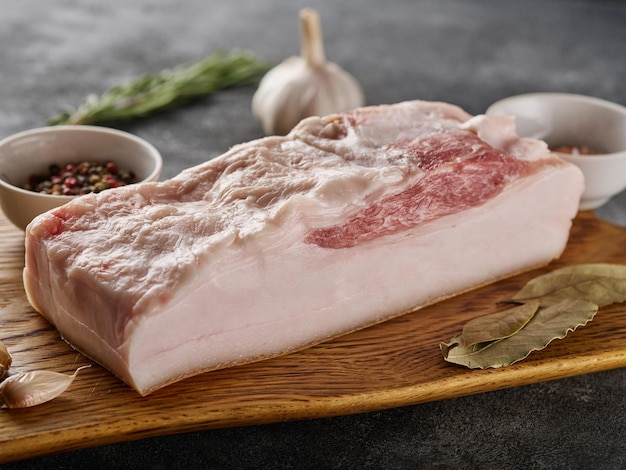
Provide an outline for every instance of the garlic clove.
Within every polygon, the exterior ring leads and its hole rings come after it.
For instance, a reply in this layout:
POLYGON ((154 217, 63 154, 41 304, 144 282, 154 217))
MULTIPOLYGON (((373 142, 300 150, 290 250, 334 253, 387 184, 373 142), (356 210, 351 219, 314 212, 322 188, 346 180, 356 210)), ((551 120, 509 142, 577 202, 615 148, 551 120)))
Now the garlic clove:
POLYGON ((252 101, 252 110, 254 115, 261 123, 266 134, 276 134, 283 135, 288 133, 294 125, 304 117, 306 113, 302 108, 301 102, 306 100, 306 91, 308 87, 308 65, 299 57, 290 57, 268 72, 262 79, 252 101))
POLYGON ((9 377, 0 384, 0 405, 7 408, 23 408, 35 406, 49 401, 57 397, 69 388, 79 371, 88 366, 84 366, 78 368, 72 375, 68 375, 51 371, 43 370, 38 370, 26 372, 22 372, 9 377))
POLYGON ((310 116, 319 116, 347 111, 364 105, 365 101, 363 91, 356 79, 336 64, 326 61, 318 13, 308 8, 300 11, 301 35, 301 56, 288 58, 268 72, 261 80, 252 100, 252 113, 261 123, 266 134, 286 135, 300 120, 310 116))
POLYGON ((5 343, 0 342, 0 380, 5 377, 12 363, 12 357, 4 344, 5 343))
POLYGON ((318 85, 316 88, 312 83, 311 88, 317 92, 311 97, 310 106, 306 113, 309 115, 318 115, 318 116, 348 111, 363 105, 364 101, 363 93, 359 84, 353 77, 334 63, 327 63, 323 69, 314 71, 314 80, 318 85))

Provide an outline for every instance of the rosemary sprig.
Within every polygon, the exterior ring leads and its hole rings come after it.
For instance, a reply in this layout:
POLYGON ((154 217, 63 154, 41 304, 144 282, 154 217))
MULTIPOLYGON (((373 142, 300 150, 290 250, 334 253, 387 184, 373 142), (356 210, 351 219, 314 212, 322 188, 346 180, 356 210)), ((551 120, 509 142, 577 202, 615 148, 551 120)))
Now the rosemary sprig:
POLYGON ((270 68, 270 64, 263 63, 248 52, 236 52, 229 55, 221 52, 217 52, 199 61, 165 70, 153 75, 149 74, 111 88, 100 96, 89 94, 78 108, 68 107, 64 112, 48 121, 48 125, 73 124, 89 124, 93 125, 108 122, 126 120, 147 116, 153 113, 187 103, 196 98, 231 86, 254 83, 270 68))

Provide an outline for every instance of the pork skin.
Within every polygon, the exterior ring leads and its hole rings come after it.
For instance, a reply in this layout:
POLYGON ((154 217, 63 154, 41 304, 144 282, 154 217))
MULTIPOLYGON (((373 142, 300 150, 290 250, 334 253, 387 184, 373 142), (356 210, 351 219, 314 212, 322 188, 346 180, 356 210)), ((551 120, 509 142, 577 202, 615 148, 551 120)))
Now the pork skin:
POLYGON ((186 171, 167 181, 129 186, 81 197, 36 218, 26 229, 25 289, 31 304, 57 328, 64 339, 86 355, 103 365, 142 395, 195 374, 285 354, 391 318, 507 276, 547 264, 563 252, 583 188, 583 177, 579 169, 550 153, 544 142, 517 137, 512 117, 471 116, 456 106, 443 103, 413 101, 390 105, 361 108, 348 113, 304 120, 285 137, 269 137, 236 146, 223 155, 186 171))

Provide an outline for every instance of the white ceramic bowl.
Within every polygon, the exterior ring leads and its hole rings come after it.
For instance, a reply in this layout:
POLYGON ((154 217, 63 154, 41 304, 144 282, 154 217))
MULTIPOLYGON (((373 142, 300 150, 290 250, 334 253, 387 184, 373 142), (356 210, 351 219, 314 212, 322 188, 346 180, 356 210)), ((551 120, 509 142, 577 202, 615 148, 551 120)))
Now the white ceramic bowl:
POLYGON ((560 157, 575 164, 581 168, 585 178, 585 191, 581 197, 580 210, 594 209, 605 203, 613 196, 626 189, 626 107, 605 100, 581 95, 561 93, 530 93, 506 98, 491 105, 485 113, 495 115, 511 115, 516 117, 517 132, 520 136, 537 138, 545 141, 551 149, 561 146, 578 147, 587 146, 595 151, 596 155, 580 155, 557 152, 560 157))
POLYGON ((66 203, 77 196, 69 196, 42 194, 24 189, 20 187, 27 182, 30 175, 44 173, 51 164, 63 165, 67 163, 87 160, 106 161, 113 161, 119 168, 134 172, 139 181, 157 181, 162 171, 162 158, 156 148, 146 141, 134 135, 114 129, 95 126, 70 125, 45 127, 21 132, 8 137, 0 141, 0 205, 7 218, 19 228, 24 229, 35 216, 66 203))

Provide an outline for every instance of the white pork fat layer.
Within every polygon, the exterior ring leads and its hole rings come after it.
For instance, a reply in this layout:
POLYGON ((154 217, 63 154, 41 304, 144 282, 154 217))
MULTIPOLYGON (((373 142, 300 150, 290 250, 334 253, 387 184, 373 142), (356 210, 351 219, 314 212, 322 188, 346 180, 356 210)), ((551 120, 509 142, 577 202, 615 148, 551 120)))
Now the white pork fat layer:
MULTIPOLYGON (((232 246, 215 262, 207 262, 170 301, 129 323, 124 332, 124 344, 114 349, 98 332, 80 323, 80 317, 61 308, 50 309, 50 300, 46 301, 46 314, 71 344, 105 366, 144 395, 172 382, 205 371, 288 353, 381 321, 506 276, 545 264, 560 255, 565 246, 572 218, 577 212, 577 199, 564 188, 576 194, 580 176, 574 167, 551 168, 517 183, 483 206, 439 219, 406 232, 375 240, 358 249, 326 249, 301 242, 306 227, 295 223, 287 236, 274 237, 243 246, 232 246), (377 276, 364 276, 371 272, 377 276)), ((75 304, 68 290, 54 289, 55 305, 72 305, 71 310, 85 307, 75 304)), ((111 306, 105 299, 94 300, 90 306, 97 317, 107 318, 111 306)), ((50 286, 29 285, 28 292, 47 292, 50 286)))

